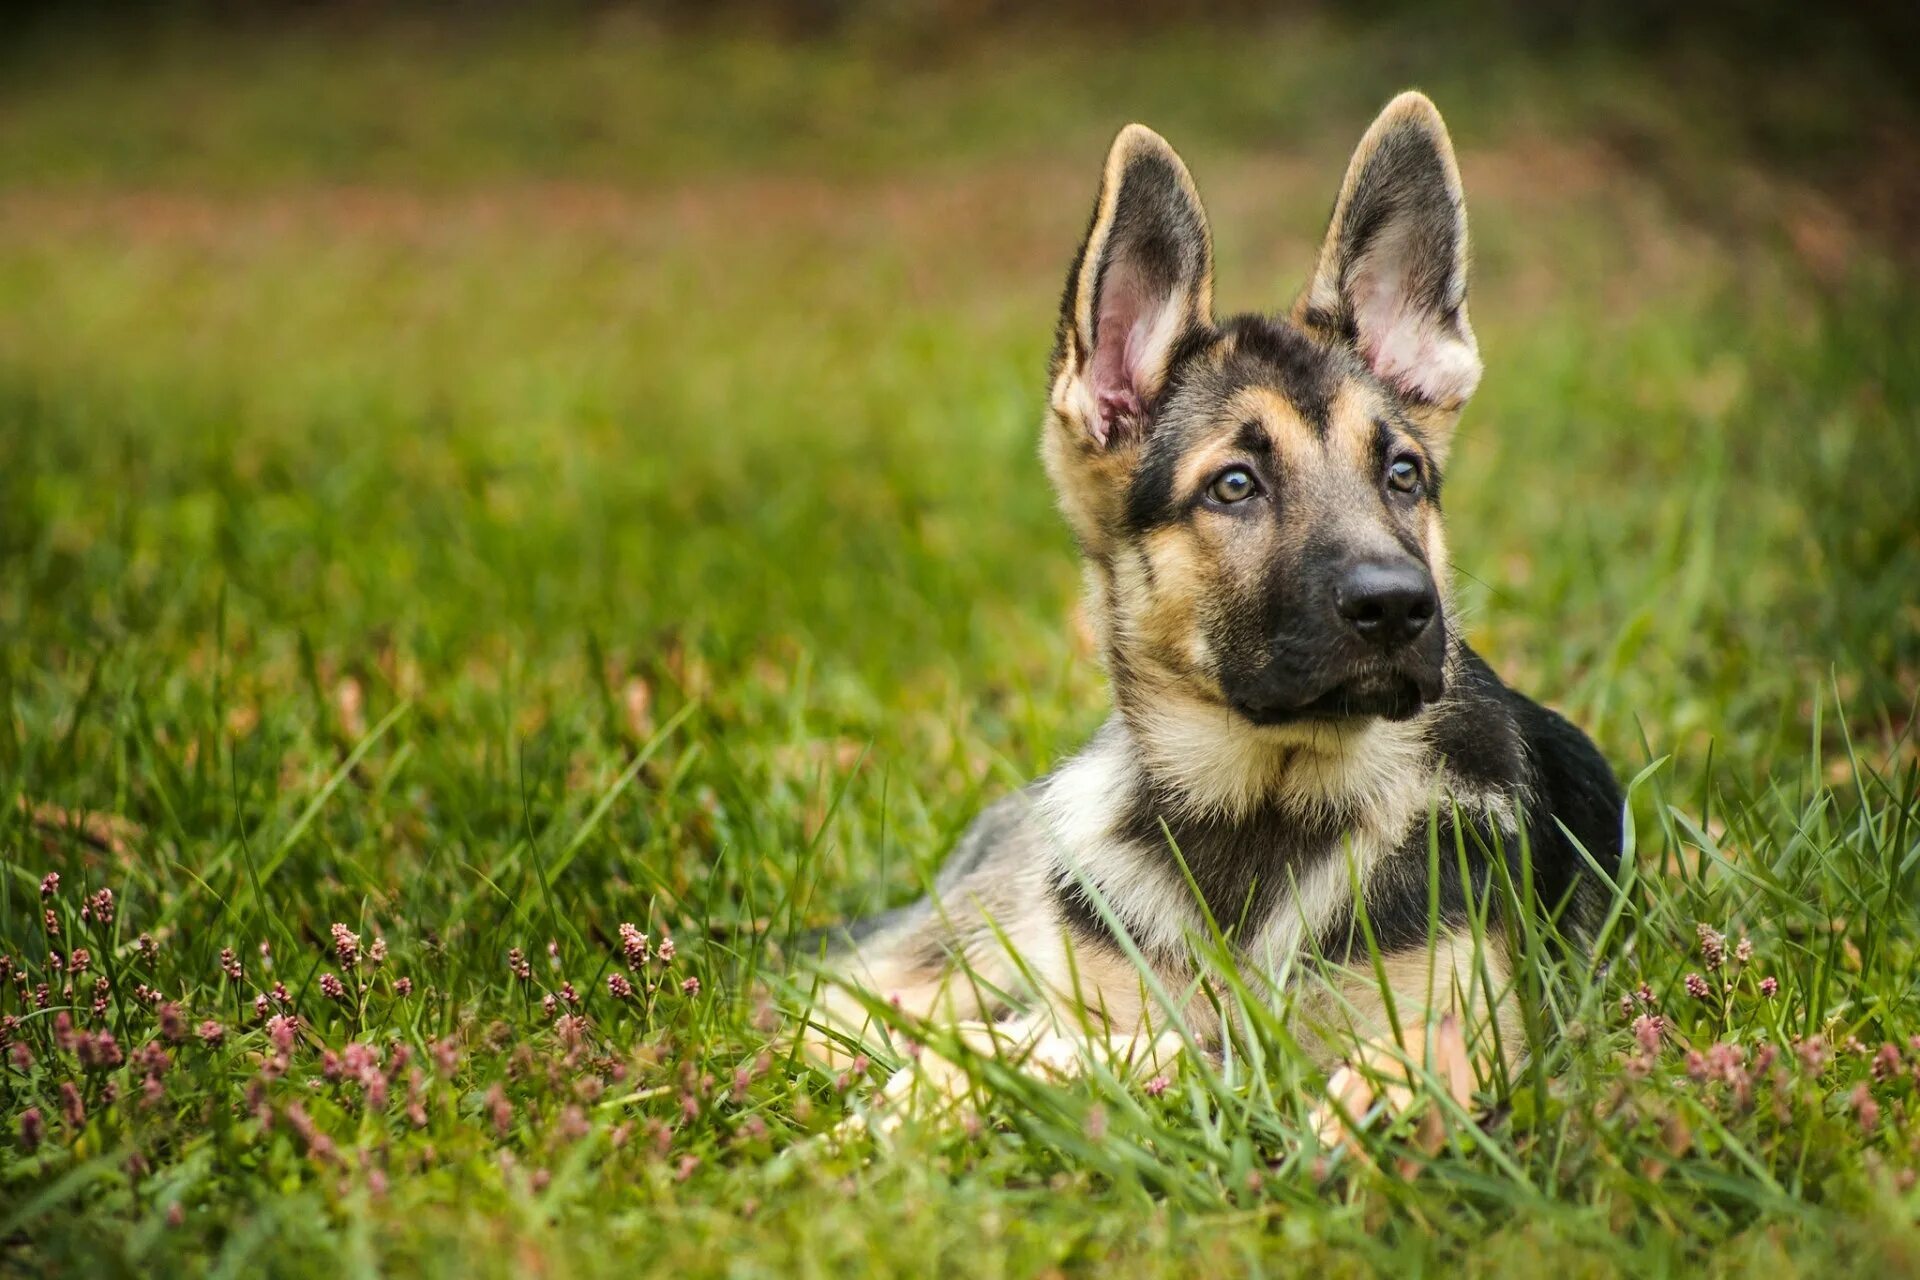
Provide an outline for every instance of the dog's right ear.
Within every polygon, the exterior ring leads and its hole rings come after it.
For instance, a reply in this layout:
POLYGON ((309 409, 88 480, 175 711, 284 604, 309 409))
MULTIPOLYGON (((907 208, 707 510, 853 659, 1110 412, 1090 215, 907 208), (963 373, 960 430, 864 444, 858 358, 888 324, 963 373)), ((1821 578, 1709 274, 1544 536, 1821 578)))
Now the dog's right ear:
POLYGON ((1052 369, 1051 407, 1082 448, 1111 449, 1136 442, 1150 429, 1157 398, 1165 385, 1171 358, 1184 337, 1211 324, 1212 254, 1207 221, 1188 170, 1172 147, 1151 130, 1135 123, 1123 129, 1112 144, 1089 231, 1066 280, 1052 369))

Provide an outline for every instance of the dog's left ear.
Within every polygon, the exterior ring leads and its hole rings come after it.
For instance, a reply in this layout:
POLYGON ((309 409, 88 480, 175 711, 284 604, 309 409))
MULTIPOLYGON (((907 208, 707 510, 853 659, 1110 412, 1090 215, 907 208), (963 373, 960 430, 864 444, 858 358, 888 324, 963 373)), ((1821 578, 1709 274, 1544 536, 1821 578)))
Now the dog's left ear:
POLYGON ((1371 126, 1351 159, 1311 281, 1296 303, 1292 317, 1303 326, 1351 343, 1374 372, 1415 409, 1450 418, 1472 394, 1483 371, 1467 312, 1468 235, 1462 187, 1451 143, 1438 110, 1423 94, 1408 91, 1393 99, 1371 126))
POLYGON ((1053 367, 1053 409, 1087 444, 1100 449, 1138 442, 1145 434, 1180 340, 1211 323, 1212 251, 1206 218, 1187 168, 1172 147, 1151 129, 1132 123, 1112 143, 1088 234, 1071 268, 1064 293, 1053 367))

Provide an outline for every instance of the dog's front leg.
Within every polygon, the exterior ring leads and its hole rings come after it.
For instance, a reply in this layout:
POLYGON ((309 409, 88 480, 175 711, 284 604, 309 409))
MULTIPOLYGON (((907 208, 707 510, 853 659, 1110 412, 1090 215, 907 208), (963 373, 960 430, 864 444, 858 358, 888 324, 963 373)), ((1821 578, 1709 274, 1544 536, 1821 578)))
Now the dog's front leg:
POLYGON ((1467 933, 1452 933, 1428 947, 1382 957, 1379 973, 1357 976, 1336 986, 1332 1002, 1346 1018, 1347 1034, 1358 1036, 1358 1044, 1329 1077, 1326 1095, 1313 1110, 1312 1127, 1320 1144, 1329 1148, 1343 1145, 1378 1114, 1403 1116, 1425 1101, 1415 1142, 1430 1154, 1438 1150, 1445 1137, 1445 1122, 1438 1106, 1424 1094, 1443 1095, 1460 1109, 1470 1109, 1476 1080, 1491 1080, 1496 1063, 1516 1064, 1524 1042, 1505 959, 1467 933))

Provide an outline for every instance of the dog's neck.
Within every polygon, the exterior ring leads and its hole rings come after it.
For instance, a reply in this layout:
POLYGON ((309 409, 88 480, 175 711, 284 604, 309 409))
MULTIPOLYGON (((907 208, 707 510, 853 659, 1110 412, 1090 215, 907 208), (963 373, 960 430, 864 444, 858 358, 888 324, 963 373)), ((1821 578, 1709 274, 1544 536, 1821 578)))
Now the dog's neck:
POLYGON ((1329 821, 1386 834, 1404 829, 1424 802, 1424 789, 1407 785, 1433 769, 1423 717, 1403 722, 1371 720, 1347 724, 1322 722, 1274 728, 1251 725, 1226 707, 1189 696, 1161 694, 1141 705, 1119 707, 1115 718, 1133 745, 1136 758, 1165 805, 1188 817, 1239 820, 1258 812, 1277 810, 1304 820, 1329 821))

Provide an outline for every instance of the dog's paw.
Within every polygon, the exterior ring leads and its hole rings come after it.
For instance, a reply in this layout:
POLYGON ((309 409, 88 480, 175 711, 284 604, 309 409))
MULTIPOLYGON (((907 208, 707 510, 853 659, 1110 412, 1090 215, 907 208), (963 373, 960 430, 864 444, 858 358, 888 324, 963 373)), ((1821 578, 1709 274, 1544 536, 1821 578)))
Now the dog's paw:
MULTIPOLYGON (((1065 1083, 1084 1076, 1096 1063, 1128 1080, 1173 1071, 1184 1046, 1176 1034, 1136 1035, 1112 1042, 1076 1034, 1064 1034, 1029 1023, 996 1024, 966 1023, 954 1028, 957 1038, 973 1058, 993 1057, 1028 1075, 1054 1083, 1065 1083)), ((836 1131, 844 1136, 864 1133, 888 1137, 909 1120, 935 1124, 963 1124, 977 1117, 980 1085, 976 1072, 950 1057, 921 1047, 907 1064, 893 1072, 866 1110, 848 1117, 836 1131)))
POLYGON ((1326 1095, 1316 1106, 1309 1121, 1316 1139, 1323 1148, 1355 1147, 1352 1138, 1377 1120, 1409 1115, 1421 1107, 1413 1144, 1427 1155, 1435 1154, 1445 1141, 1446 1120, 1441 1107, 1420 1088, 1429 1076, 1435 1087, 1460 1108, 1470 1107, 1474 1085, 1472 1063, 1458 1017, 1450 1014, 1439 1019, 1429 1035, 1424 1029, 1408 1029, 1404 1045, 1389 1038, 1363 1043, 1353 1059, 1338 1068, 1328 1079, 1326 1095))

